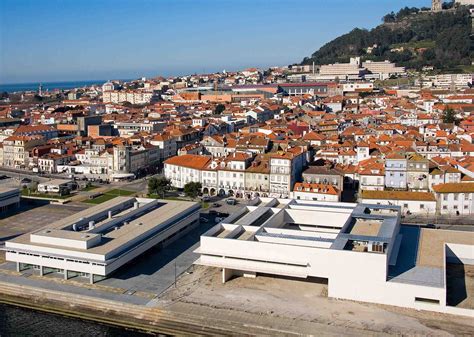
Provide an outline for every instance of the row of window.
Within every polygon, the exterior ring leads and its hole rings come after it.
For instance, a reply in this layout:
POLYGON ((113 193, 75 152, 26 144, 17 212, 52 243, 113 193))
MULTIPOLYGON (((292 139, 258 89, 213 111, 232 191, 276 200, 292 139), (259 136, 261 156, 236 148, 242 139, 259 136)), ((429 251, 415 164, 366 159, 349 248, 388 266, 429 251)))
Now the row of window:
POLYGON ((65 260, 68 262, 72 262, 86 264, 90 264, 98 266, 105 266, 105 264, 97 263, 91 263, 87 261, 71 259, 66 259, 64 258, 51 256, 43 255, 36 254, 23 252, 9 251, 7 252, 12 253, 17 253, 20 255, 24 255, 38 257, 47 259, 58 260, 64 261, 65 260))
MULTIPOLYGON (((454 201, 458 201, 460 199, 460 195, 462 200, 462 193, 454 193, 453 196, 454 201)), ((469 200, 470 193, 464 193, 464 200, 469 200)), ((448 201, 448 198, 449 194, 443 194, 443 199, 444 201, 448 201)))

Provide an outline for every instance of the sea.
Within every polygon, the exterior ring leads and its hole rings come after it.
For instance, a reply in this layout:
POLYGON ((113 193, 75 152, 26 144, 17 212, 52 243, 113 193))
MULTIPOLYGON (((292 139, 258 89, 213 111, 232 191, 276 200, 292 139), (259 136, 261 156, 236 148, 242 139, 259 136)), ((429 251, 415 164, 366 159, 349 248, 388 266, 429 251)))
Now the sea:
POLYGON ((55 89, 66 90, 76 88, 80 88, 93 85, 100 85, 104 84, 107 80, 89 80, 87 81, 77 81, 55 82, 48 82, 40 83, 40 82, 8 84, 0 84, 0 92, 8 92, 8 93, 24 91, 37 91, 41 83, 43 91, 51 91, 55 89))
POLYGON ((88 321, 56 315, 8 305, 0 304, 0 337, 30 336, 41 337, 65 337, 69 336, 74 337, 78 336, 91 337, 146 337, 151 335, 118 327, 110 326, 88 321))

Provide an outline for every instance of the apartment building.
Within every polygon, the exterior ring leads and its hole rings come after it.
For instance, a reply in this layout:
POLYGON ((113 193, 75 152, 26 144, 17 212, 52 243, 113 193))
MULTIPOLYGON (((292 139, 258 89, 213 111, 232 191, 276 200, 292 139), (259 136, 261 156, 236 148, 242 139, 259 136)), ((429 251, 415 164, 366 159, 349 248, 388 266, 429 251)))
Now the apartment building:
POLYGON ((206 169, 211 162, 212 158, 209 156, 187 155, 177 156, 169 158, 164 162, 164 174, 166 178, 170 179, 172 186, 179 188, 184 188, 185 185, 190 182, 202 182, 202 171, 206 169))
POLYGON ((132 104, 146 104, 151 102, 155 95, 153 91, 139 91, 124 90, 120 91, 104 91, 102 97, 104 103, 117 103, 128 102, 132 104))
POLYGON ((13 134, 17 136, 37 136, 37 135, 41 136, 46 140, 47 140, 58 137, 58 130, 48 125, 21 125, 15 130, 13 134))
POLYGON ((234 152, 222 160, 220 160, 216 166, 218 173, 218 191, 219 195, 228 195, 232 196, 243 197, 246 189, 245 180, 245 170, 249 167, 253 157, 252 155, 246 153, 234 152))
POLYGON ((293 190, 291 194, 291 198, 298 200, 328 201, 335 202, 340 201, 341 194, 341 190, 332 185, 313 183, 295 183, 293 190))
POLYGON ((344 173, 337 169, 326 166, 310 166, 302 172, 302 175, 304 182, 311 183, 323 184, 327 185, 331 185, 335 187, 340 191, 344 190, 343 189, 344 177, 344 173))
POLYGON ((156 135, 150 140, 150 144, 158 148, 159 154, 159 161, 163 161, 173 156, 177 155, 177 144, 175 139, 167 134, 161 133, 156 135))
POLYGON ((358 200, 362 203, 374 204, 381 205, 396 206, 400 207, 401 214, 418 214, 426 216, 435 214, 437 210, 437 202, 434 194, 429 192, 399 191, 394 190, 386 191, 376 191, 362 190, 358 200))
POLYGON ((444 184, 434 185, 433 188, 438 204, 438 209, 440 214, 457 215, 466 215, 474 213, 474 183, 446 183, 444 184))
POLYGON ((473 84, 473 74, 469 73, 462 74, 440 74, 432 76, 426 76, 425 80, 431 81, 432 85, 436 87, 440 87, 449 88, 453 86, 460 88, 464 87, 468 87, 469 83, 473 84))
POLYGON ((462 173, 457 169, 451 166, 447 165, 442 165, 431 170, 428 176, 428 183, 429 191, 433 192, 433 186, 436 185, 450 183, 461 183, 462 173))
POLYGON ((407 185, 407 166, 408 164, 405 155, 398 153, 392 153, 387 155, 385 159, 385 187, 396 189, 406 189, 407 185))
POLYGON ((120 136, 133 135, 140 132, 145 132, 154 133, 158 132, 163 131, 166 125, 164 122, 136 122, 115 122, 113 126, 117 132, 120 136))
POLYGON ((418 191, 428 191, 429 187, 429 160, 415 153, 407 156, 407 186, 409 190, 418 191))
POLYGON ((270 166, 268 160, 261 157, 257 157, 245 171, 245 188, 247 197, 251 198, 268 196, 270 189, 270 166))
POLYGON ((306 164, 306 151, 302 148, 298 147, 296 148, 291 148, 287 150, 269 154, 270 172, 270 196, 277 196, 282 198, 286 198, 290 197, 290 194, 296 181, 300 179, 303 169, 306 164))
POLYGON ((41 135, 27 136, 14 136, 16 135, 5 138, 3 142, 3 166, 7 167, 20 169, 24 169, 28 168, 31 162, 30 157, 30 152, 34 147, 42 145, 45 143, 45 139, 41 135))

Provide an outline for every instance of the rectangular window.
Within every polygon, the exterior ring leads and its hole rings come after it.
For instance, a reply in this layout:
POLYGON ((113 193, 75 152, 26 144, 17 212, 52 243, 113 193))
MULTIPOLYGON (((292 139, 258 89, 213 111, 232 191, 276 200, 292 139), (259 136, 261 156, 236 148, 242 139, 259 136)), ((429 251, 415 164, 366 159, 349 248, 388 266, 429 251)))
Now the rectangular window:
POLYGON ((440 304, 440 301, 436 299, 432 299, 419 297, 415 297, 415 302, 427 303, 432 304, 440 304))

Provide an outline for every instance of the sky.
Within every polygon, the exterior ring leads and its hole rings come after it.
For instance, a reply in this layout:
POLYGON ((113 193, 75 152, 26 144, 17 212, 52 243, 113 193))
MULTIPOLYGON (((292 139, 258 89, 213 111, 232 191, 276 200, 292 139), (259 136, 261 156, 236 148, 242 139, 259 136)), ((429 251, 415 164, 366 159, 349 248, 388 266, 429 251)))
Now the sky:
POLYGON ((381 23, 381 17, 392 10, 397 11, 404 6, 415 7, 429 6, 432 1, 426 0, 0 0, 0 84, 13 83, 88 80, 126 79, 161 75, 165 76, 242 69, 249 67, 265 67, 295 63, 310 55, 326 42, 355 28, 372 28, 381 23))

